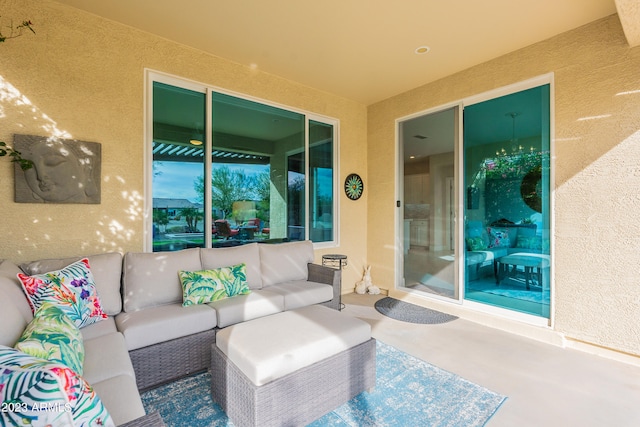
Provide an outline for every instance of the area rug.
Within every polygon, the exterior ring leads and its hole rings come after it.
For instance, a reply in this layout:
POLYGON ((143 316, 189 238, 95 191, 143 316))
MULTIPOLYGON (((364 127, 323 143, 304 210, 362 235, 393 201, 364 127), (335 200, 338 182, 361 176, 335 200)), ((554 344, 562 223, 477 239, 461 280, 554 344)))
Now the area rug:
POLYGON ((520 290, 508 289, 495 288, 491 289, 483 289, 482 292, 493 294, 526 301, 542 304, 550 304, 550 296, 548 292, 544 293, 540 290, 535 291, 527 290, 520 290))
POLYGON ((390 297, 386 297, 376 301, 375 306, 377 311, 384 315, 397 320, 413 323, 424 324, 439 324, 449 322, 458 319, 458 317, 402 301, 390 297))
MULTIPOLYGON (((484 426, 507 398, 378 341, 377 346, 377 372, 376 387, 371 393, 363 392, 345 404, 309 425, 315 427, 334 426, 338 427, 433 426, 484 426)), ((147 412, 158 411, 168 427, 189 426, 198 427, 205 426, 228 427, 233 425, 219 406, 213 403, 210 394, 210 374, 206 372, 182 379, 142 394, 142 401, 147 412)))
POLYGON ((500 285, 496 285, 494 277, 487 277, 469 283, 467 293, 474 292, 479 292, 506 297, 538 304, 549 305, 550 301, 550 291, 543 292, 542 287, 531 284, 531 289, 527 290, 524 280, 509 278, 502 281, 500 285))

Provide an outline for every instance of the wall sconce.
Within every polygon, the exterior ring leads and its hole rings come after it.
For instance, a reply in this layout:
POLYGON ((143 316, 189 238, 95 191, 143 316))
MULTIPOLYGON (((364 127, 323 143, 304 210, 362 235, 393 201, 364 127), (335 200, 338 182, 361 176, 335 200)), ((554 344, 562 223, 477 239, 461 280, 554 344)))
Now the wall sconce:
POLYGON ((479 188, 475 187, 468 187, 467 190, 467 209, 471 210, 474 209, 478 209, 479 207, 480 192, 479 188))

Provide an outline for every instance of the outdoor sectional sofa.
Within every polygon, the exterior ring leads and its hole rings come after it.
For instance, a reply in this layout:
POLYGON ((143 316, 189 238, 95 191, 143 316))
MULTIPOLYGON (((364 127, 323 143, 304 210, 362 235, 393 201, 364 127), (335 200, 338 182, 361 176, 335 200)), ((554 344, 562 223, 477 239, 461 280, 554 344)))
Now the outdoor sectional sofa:
POLYGON ((471 220, 466 222, 466 261, 468 277, 472 280, 477 279, 481 276, 481 269, 492 267, 490 274, 497 275, 497 269, 496 262, 501 258, 508 255, 519 253, 529 253, 534 254, 549 253, 549 240, 537 235, 535 225, 506 223, 494 223, 485 227, 482 222, 477 220, 471 220))
MULTIPOLYGON (((85 355, 82 376, 94 389, 116 425, 144 420, 145 412, 140 399, 140 392, 193 373, 208 369, 211 365, 211 350, 217 331, 231 325, 281 312, 318 304, 339 310, 341 281, 340 270, 314 264, 313 244, 309 241, 272 244, 254 243, 234 247, 204 249, 196 248, 173 252, 139 253, 106 253, 87 257, 101 304, 108 318, 81 328, 85 355), (252 292, 203 304, 183 306, 183 292, 177 271, 200 271, 242 264, 246 264, 246 283, 252 292)), ((0 262, 0 346, 13 347, 34 316, 16 274, 34 275, 62 269, 81 257, 29 262, 18 266, 7 260, 0 262)))

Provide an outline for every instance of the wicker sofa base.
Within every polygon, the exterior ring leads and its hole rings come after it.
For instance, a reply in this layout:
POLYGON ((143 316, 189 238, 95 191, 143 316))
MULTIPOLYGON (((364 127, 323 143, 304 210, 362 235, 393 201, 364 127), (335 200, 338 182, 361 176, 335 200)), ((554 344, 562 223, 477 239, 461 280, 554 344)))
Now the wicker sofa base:
POLYGON ((145 391, 163 384, 194 373, 207 370, 210 366, 211 360, 211 345, 215 343, 215 338, 218 328, 167 341, 138 349, 129 352, 135 373, 137 386, 140 391, 145 391))
POLYGON ((144 416, 126 423, 119 427, 166 427, 166 425, 157 411, 144 416))
POLYGON ((335 355, 261 386, 256 386, 226 356, 216 345, 211 345, 212 361, 211 390, 213 401, 219 404, 236 426, 293 426, 306 425, 343 404, 362 392, 374 388, 376 379, 376 342, 374 338, 335 355))

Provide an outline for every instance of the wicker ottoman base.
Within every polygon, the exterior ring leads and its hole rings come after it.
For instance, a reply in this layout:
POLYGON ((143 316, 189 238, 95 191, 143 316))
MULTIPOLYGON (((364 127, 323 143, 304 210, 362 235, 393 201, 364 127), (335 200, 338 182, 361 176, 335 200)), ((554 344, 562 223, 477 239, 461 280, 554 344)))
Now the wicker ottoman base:
POLYGON ((374 338, 349 349, 282 377, 261 386, 256 386, 226 356, 214 343, 212 347, 212 365, 211 388, 213 401, 219 404, 236 426, 304 426, 343 404, 362 392, 374 388, 376 375, 376 342, 374 338))

